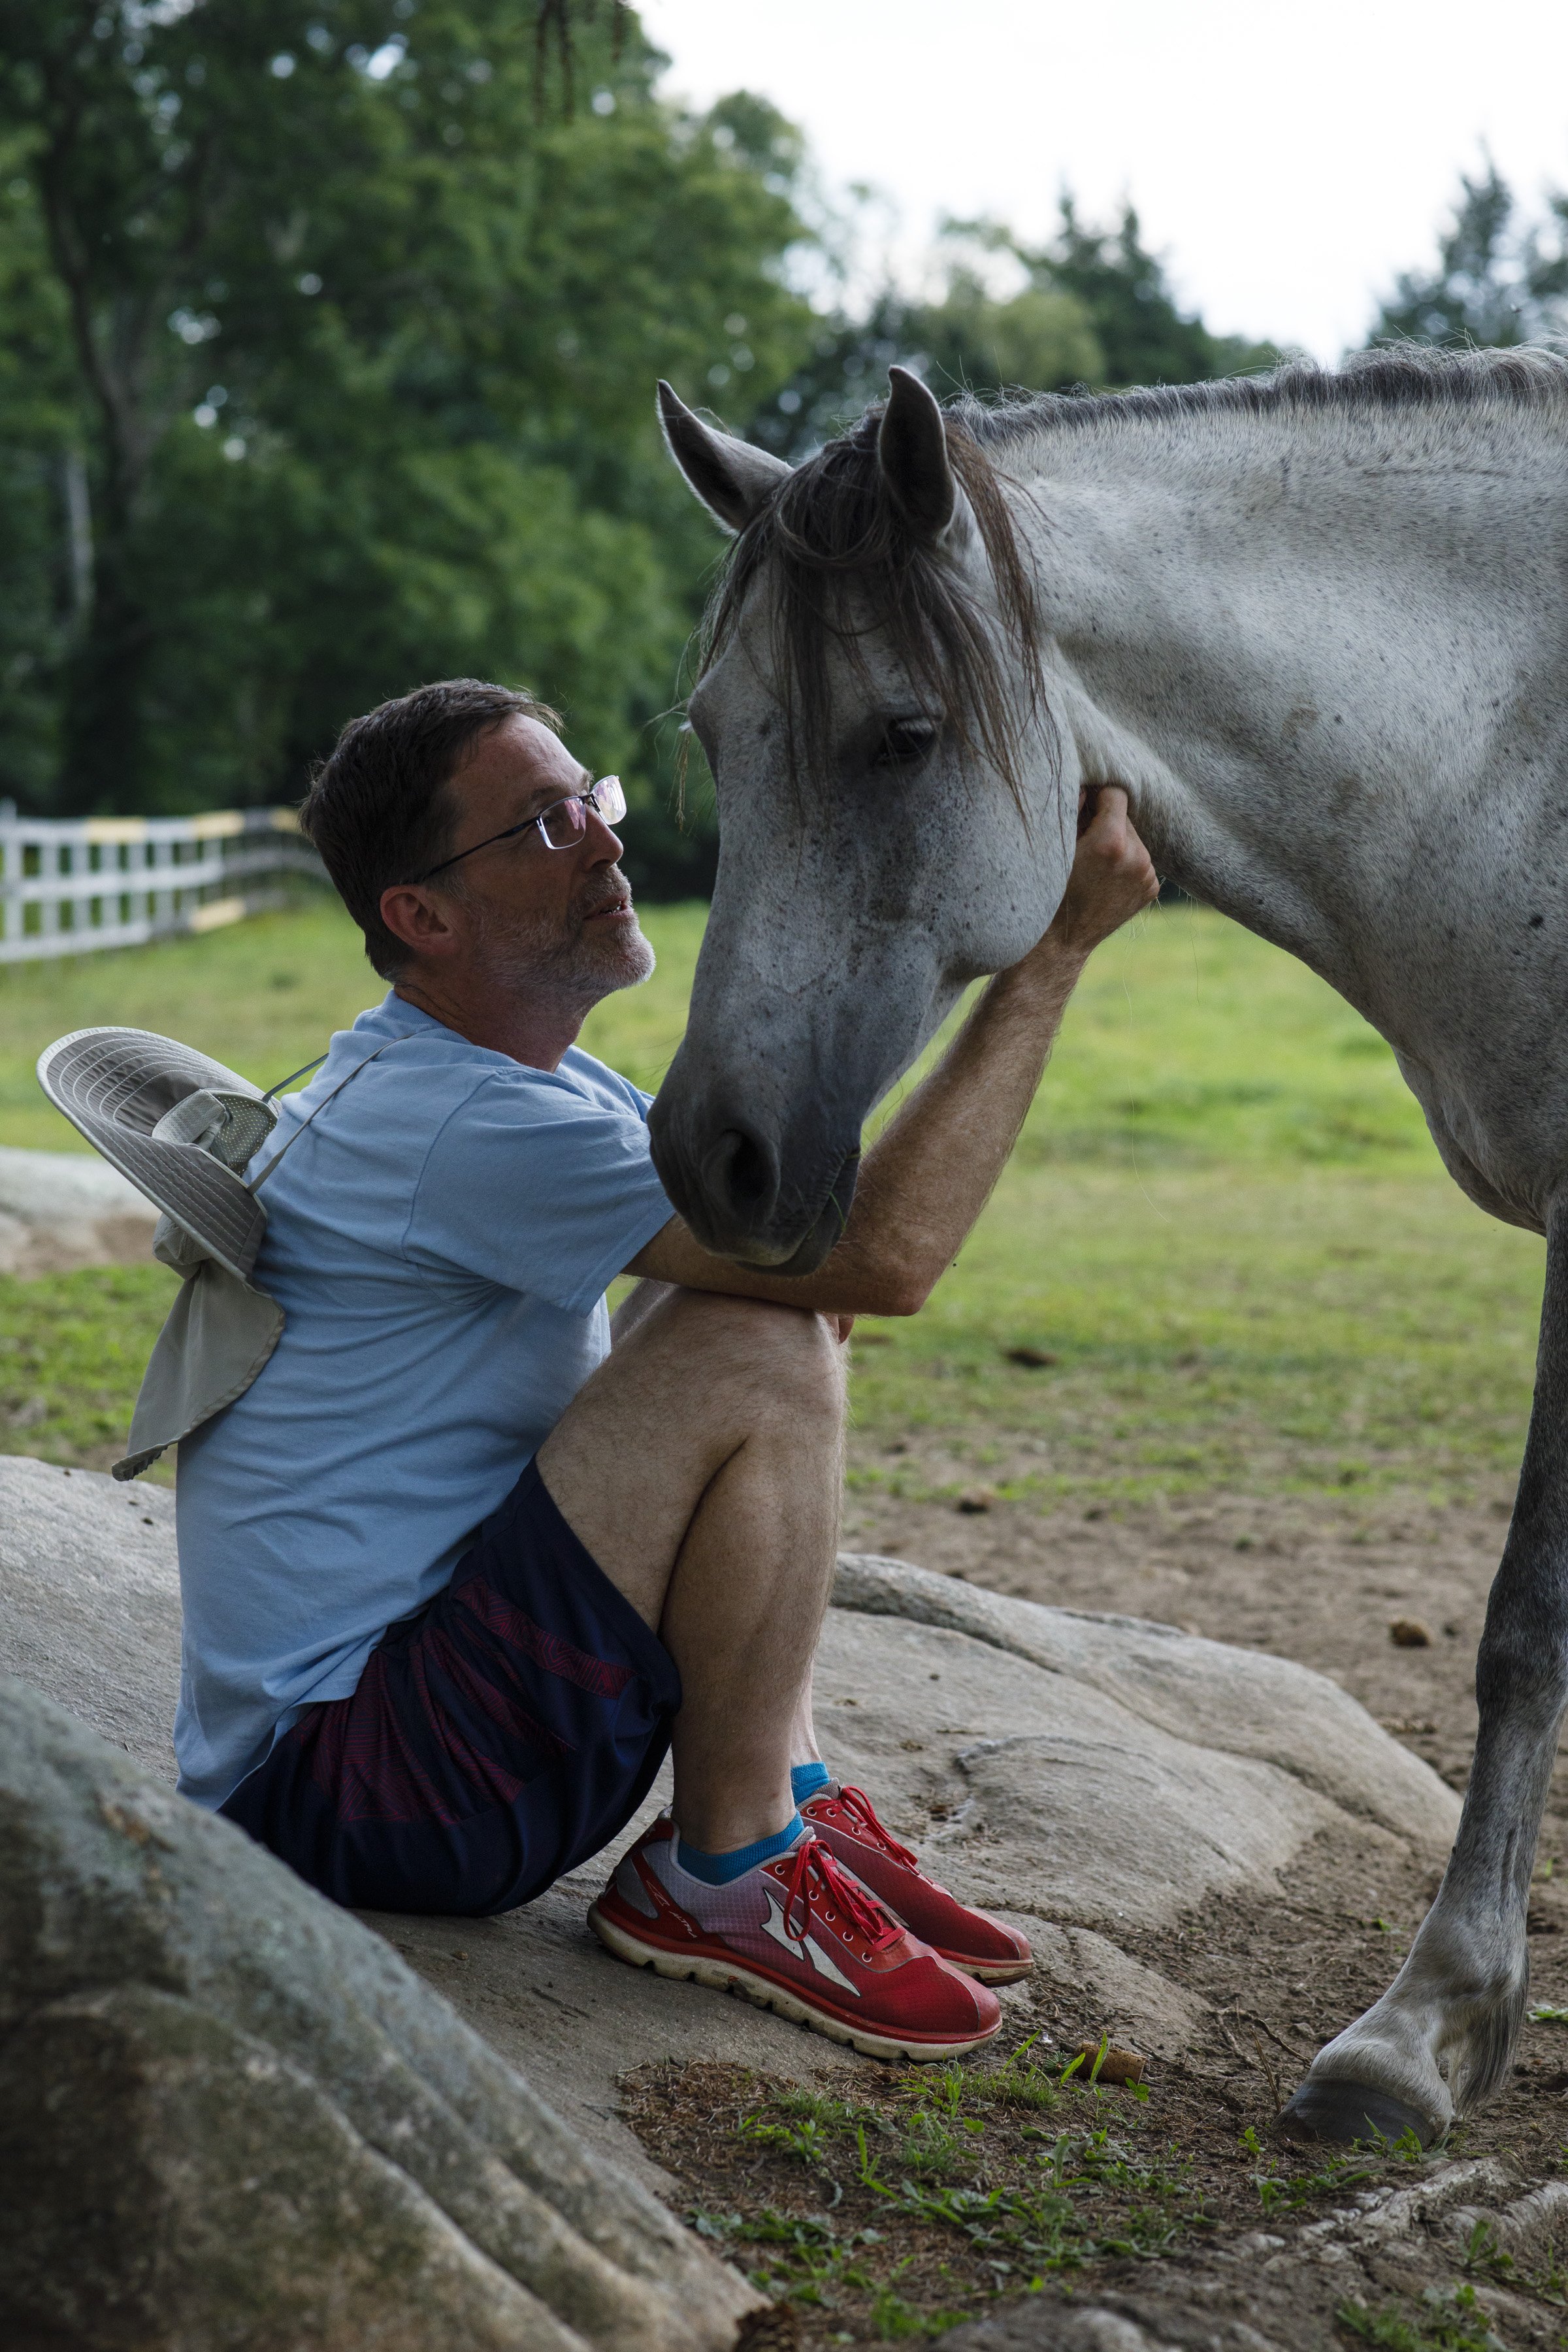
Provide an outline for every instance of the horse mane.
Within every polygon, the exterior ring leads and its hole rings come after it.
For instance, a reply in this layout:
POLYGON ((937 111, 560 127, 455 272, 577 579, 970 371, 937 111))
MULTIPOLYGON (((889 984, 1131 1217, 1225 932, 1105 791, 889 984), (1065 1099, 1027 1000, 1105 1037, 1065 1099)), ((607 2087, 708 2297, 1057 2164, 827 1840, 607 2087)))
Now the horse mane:
POLYGON ((865 645, 874 635, 905 670, 925 710, 947 725, 964 759, 983 754, 1023 803, 1023 744, 1027 726, 1043 719, 1042 640, 1028 570, 997 473, 965 419, 948 412, 948 457, 977 521, 990 566, 998 614, 988 615, 955 567, 913 530, 891 493, 878 455, 880 404, 785 478, 737 539, 709 606, 700 640, 700 665, 705 670, 732 635, 750 588, 766 570, 774 667, 783 698, 790 771, 822 773, 831 755, 828 646, 839 646, 860 681, 869 683, 865 645))
POLYGON ((1051 431, 1118 424, 1334 411, 1357 415, 1427 406, 1568 407, 1568 355, 1539 348, 1451 351, 1405 345, 1353 355, 1338 371, 1291 362, 1263 376, 1119 392, 1024 394, 987 404, 965 394, 945 406, 950 462, 974 514, 989 560, 998 614, 988 616, 953 565, 910 528, 877 457, 881 404, 784 478, 735 541, 705 615, 699 648, 704 670, 732 635, 749 592, 766 571, 773 665, 783 700, 790 770, 822 772, 831 754, 828 647, 839 646, 861 682, 869 683, 864 644, 875 635, 903 668, 928 711, 946 723, 964 759, 983 755, 1023 803, 1023 747, 1028 729, 1049 724, 1044 698, 1041 635, 1027 564, 1003 488, 1007 456, 1020 444, 1051 431))
POLYGON ((1568 352, 1540 347, 1449 350, 1399 344, 1351 355, 1337 370, 1305 362, 1288 362, 1262 375, 1109 393, 1025 394, 987 404, 965 394, 950 409, 980 446, 1000 448, 1041 431, 1127 422, 1162 422, 1221 416, 1335 412, 1354 415, 1427 405, 1450 408, 1568 406, 1568 352))

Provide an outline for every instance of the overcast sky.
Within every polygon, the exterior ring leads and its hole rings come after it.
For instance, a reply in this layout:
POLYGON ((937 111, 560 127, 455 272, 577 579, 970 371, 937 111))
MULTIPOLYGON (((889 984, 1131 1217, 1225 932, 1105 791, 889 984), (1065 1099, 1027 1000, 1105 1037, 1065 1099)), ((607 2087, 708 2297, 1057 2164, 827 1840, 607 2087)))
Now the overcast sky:
POLYGON ((674 61, 664 88, 702 105, 740 86, 764 93, 805 130, 830 184, 869 180, 894 200, 900 265, 910 271, 940 214, 994 213, 1043 237, 1064 181, 1090 215, 1108 213, 1131 194, 1182 296, 1215 331, 1272 336, 1330 360, 1363 337, 1378 299, 1400 268, 1427 261, 1462 168, 1478 168, 1484 147, 1532 208, 1549 186, 1568 187, 1568 0, 638 0, 645 28, 674 61))

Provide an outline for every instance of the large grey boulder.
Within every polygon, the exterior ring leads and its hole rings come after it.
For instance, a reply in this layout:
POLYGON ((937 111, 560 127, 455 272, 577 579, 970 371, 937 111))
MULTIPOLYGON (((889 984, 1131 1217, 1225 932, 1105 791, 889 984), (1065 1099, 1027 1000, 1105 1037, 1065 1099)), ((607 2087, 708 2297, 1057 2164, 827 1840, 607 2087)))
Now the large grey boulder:
MULTIPOLYGON (((1362 1851, 1441 1859, 1458 1816, 1455 1794, 1331 1681, 1295 1664, 1133 1620, 1043 1608, 885 1559, 845 1555, 819 1654, 816 1690, 824 1748, 841 1777, 866 1785, 888 1821, 959 1894, 1016 1918, 1031 1937, 1042 1977, 1092 2002, 1102 2024, 1163 2055, 1191 2052, 1211 2028, 1202 2001, 1133 1950, 1148 1932, 1229 1897, 1272 1896, 1293 1858, 1316 1837, 1355 1839, 1362 1851)), ((584 1866, 523 1911, 489 1921, 381 1916, 374 1924, 591 2144, 658 2180, 618 2116, 616 2080, 627 2068, 676 2053, 791 2074, 845 2055, 766 2013, 617 1965, 590 1937, 584 1917, 606 1873, 608 1855, 584 1866)), ((0 1457, 0 1667, 22 1674, 157 1769, 175 1696, 178 1607, 170 1494, 0 1457)), ((1005 2001, 1028 2002, 1028 1985, 1004 1990, 1005 2001)), ((661 1780, 642 1818, 668 1800, 661 1780)))
POLYGON ((30 1276, 70 1270, 78 1266, 143 1260, 149 1256, 159 1213, 138 1190, 105 1161, 90 1152, 55 1152, 0 1147, 0 1274, 30 1276))
POLYGON ((171 1731, 178 1695, 181 1616, 173 1489, 51 1465, 26 1457, 0 1455, 0 1672, 19 1675, 162 1778, 174 1777, 171 1731))
POLYGON ((311 2343, 353 2352, 412 2352, 447 2344, 492 2352, 720 2352, 759 2296, 674 2222, 647 2191, 582 2146, 510 2066, 373 1933, 316 1895, 241 1832, 189 1805, 21 1681, 0 1681, 0 2340, 25 2352, 69 2345, 77 2352, 193 2352, 212 2345, 275 2352, 311 2343))
POLYGON ((834 1598, 838 1607, 936 1625, 1024 1660, 1065 1682, 1094 1692, 1152 1729, 1188 1746, 1263 1765, 1399 1837, 1447 1846, 1458 1817, 1458 1801, 1426 1767, 1396 1742, 1339 1685, 1294 1661, 1184 1633, 1173 1627, 1124 1616, 1039 1606, 873 1555, 841 1555, 834 1598))

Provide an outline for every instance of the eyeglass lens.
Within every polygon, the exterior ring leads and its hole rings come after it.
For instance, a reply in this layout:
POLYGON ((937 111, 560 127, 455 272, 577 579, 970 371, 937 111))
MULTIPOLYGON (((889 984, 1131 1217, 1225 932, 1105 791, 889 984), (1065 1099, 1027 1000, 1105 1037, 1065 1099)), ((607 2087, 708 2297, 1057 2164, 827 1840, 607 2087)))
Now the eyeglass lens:
POLYGON ((582 838, 586 829, 586 804, 590 800, 596 813, 606 824, 614 824, 625 816, 626 806, 624 790, 617 777, 602 778, 586 795, 563 798, 542 812, 538 821, 552 848, 568 848, 582 838))

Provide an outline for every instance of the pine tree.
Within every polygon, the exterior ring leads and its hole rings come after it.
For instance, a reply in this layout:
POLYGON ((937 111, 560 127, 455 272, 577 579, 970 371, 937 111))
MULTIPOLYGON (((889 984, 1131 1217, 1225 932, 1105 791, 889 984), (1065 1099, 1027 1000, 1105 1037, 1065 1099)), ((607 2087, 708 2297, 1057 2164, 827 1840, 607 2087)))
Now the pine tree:
POLYGON ((1482 178, 1461 177, 1461 194, 1448 228, 1439 236, 1436 269, 1400 274, 1392 296, 1383 304, 1368 341, 1373 344, 1408 341, 1447 347, 1510 347, 1562 333, 1568 325, 1568 197, 1552 199, 1548 225, 1521 226, 1515 197, 1489 160, 1482 178))

